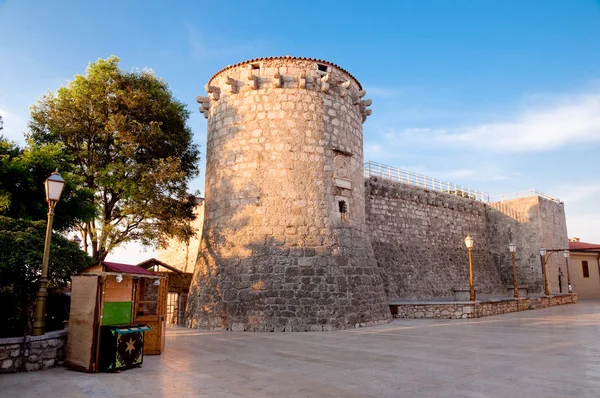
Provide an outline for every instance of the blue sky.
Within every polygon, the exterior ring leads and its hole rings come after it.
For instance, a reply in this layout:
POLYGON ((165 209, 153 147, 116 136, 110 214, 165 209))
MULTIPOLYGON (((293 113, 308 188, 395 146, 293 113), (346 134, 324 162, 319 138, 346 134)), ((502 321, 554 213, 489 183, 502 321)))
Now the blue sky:
MULTIPOLYGON (((5 118, 5 135, 22 143, 31 104, 47 91, 56 89, 83 71, 90 61, 118 54, 123 69, 150 67, 169 83, 175 96, 188 104, 193 114, 189 122, 197 142, 204 148, 207 124, 197 111, 195 100, 212 74, 229 64, 255 57, 286 54, 326 59, 345 68, 359 79, 373 100, 373 114, 364 125, 365 158, 495 194, 537 189, 565 200, 569 235, 600 244, 600 12, 599 0, 451 0, 302 2, 226 1, 217 2, 107 1, 0 1, 0 114, 5 118)), ((153 253, 137 254, 135 247, 128 253, 121 249, 112 260, 146 257, 153 253)), ((194 182, 194 189, 204 190, 202 177, 194 182)))

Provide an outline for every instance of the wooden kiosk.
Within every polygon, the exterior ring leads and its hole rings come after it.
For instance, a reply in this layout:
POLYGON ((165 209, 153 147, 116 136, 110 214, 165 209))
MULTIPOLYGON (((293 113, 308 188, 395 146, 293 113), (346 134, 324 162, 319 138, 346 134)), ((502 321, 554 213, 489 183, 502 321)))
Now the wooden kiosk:
POLYGON ((71 303, 68 337, 66 352, 66 363, 72 368, 89 372, 97 372, 101 370, 116 370, 140 365, 144 354, 159 354, 163 351, 165 342, 166 318, 167 278, 138 266, 108 262, 101 262, 100 264, 87 268, 78 276, 72 276, 71 303), (112 344, 121 344, 128 354, 118 355, 116 369, 109 358, 116 349, 112 344), (126 334, 122 339, 118 338, 120 334, 126 334), (112 340, 109 334, 116 337, 112 340))

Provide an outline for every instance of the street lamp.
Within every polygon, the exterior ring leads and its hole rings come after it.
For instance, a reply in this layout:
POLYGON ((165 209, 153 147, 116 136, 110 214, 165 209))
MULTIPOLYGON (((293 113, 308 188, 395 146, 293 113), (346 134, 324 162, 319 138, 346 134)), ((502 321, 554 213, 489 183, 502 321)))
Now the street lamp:
POLYGON ((72 242, 78 245, 79 246, 80 246, 82 241, 79 237, 80 236, 76 235, 71 239, 71 243, 72 242))
POLYGON ((468 235, 465 239, 465 244, 468 250, 469 266, 469 271, 470 293, 470 301, 475 301, 476 299, 473 279, 472 258, 472 252, 473 244, 474 240, 468 235))
POLYGON ((515 254, 517 246, 514 242, 509 244, 509 249, 511 253, 512 260, 513 276, 514 294, 514 298, 517 299, 518 297, 518 287, 516 269, 515 258, 515 254))
POLYGON ((39 290, 37 294, 35 317, 32 334, 34 336, 39 336, 45 334, 45 310, 47 293, 48 271, 49 254, 50 248, 52 229, 52 225, 54 213, 54 209, 60 198, 65 182, 57 170, 45 180, 46 201, 47 200, 49 208, 42 267, 42 271, 39 290))
POLYGON ((550 296, 550 293, 548 285, 547 276, 546 252, 545 248, 540 248, 540 250, 539 250, 542 262, 542 267, 544 279, 544 292, 546 296, 550 296))
POLYGON ((569 250, 565 250, 563 251, 563 255, 565 258, 567 271, 568 283, 568 293, 571 294, 572 292, 572 288, 570 276, 569 267, 569 250))

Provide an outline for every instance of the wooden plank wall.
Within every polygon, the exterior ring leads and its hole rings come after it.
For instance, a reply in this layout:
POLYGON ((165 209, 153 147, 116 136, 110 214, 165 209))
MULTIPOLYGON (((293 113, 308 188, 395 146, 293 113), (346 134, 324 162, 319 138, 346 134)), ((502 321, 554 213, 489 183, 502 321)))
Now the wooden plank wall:
POLYGON ((104 302, 133 302, 133 279, 129 276, 123 276, 123 279, 119 284, 116 280, 116 276, 112 275, 108 275, 104 284, 104 302))
POLYGON ((71 301, 68 340, 66 350, 66 361, 75 367, 81 368, 85 370, 92 371, 93 350, 95 333, 95 325, 97 314, 96 309, 97 305, 98 283, 98 276, 72 276, 72 282, 71 301))

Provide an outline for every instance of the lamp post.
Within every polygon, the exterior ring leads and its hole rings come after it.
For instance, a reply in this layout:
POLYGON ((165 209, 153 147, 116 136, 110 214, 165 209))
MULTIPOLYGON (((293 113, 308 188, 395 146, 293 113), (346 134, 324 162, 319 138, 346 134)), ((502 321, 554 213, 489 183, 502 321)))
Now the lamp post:
POLYGON ((54 209, 60 198, 65 182, 56 169, 45 181, 46 200, 49 208, 42 267, 42 272, 40 282, 40 287, 37 295, 35 317, 32 334, 34 336, 39 336, 45 334, 45 312, 47 291, 49 254, 50 248, 52 229, 52 225, 54 214, 54 209))
POLYGON ((476 299, 473 277, 472 260, 472 252, 473 242, 474 240, 468 235, 465 239, 465 244, 468 250, 469 266, 469 271, 470 293, 470 301, 475 301, 476 299))
POLYGON ((517 299, 518 297, 518 288, 517 277, 515 259, 515 254, 517 245, 514 243, 510 243, 509 245, 509 249, 511 253, 512 260, 513 276, 514 294, 514 298, 517 299))
POLYGON ((569 250, 564 250, 563 252, 563 256, 565 257, 567 273, 568 281, 568 293, 571 294, 572 292, 572 288, 570 276, 569 265, 569 250))
POLYGON ((71 239, 71 243, 72 242, 78 245, 79 246, 80 246, 82 241, 79 237, 80 236, 76 235, 71 239))
POLYGON ((540 248, 539 252, 542 260, 542 267, 544 279, 544 292, 546 296, 550 296, 550 293, 548 285, 547 276, 546 252, 545 248, 540 248))

